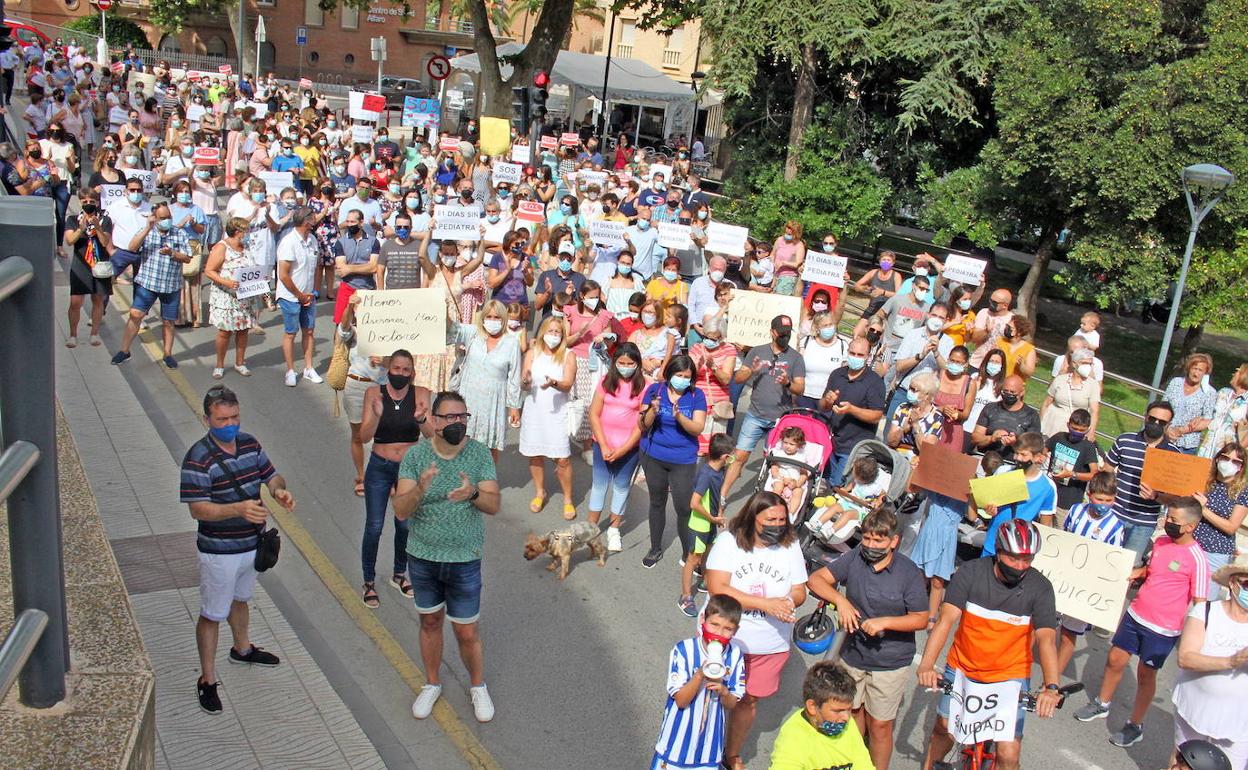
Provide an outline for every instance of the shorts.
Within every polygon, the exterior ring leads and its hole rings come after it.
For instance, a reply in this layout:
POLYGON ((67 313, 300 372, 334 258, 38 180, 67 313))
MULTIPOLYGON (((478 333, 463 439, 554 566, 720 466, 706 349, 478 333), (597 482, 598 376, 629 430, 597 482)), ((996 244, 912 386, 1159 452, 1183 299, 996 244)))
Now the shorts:
POLYGON ((764 654, 745 654, 744 660, 746 679, 746 694, 759 699, 769 697, 777 691, 780 684, 782 671, 789 656, 789 650, 780 652, 764 654))
POLYGON ((692 538, 692 554, 699 555, 706 553, 709 549, 715 535, 713 527, 710 531, 699 531, 691 529, 690 533, 692 538))
POLYGON ((177 320, 180 297, 181 287, 170 292, 153 292, 136 283, 133 286, 133 294, 132 309, 137 310, 145 314, 152 308, 158 298, 161 304, 161 320, 173 322, 177 320))
POLYGON ((277 301, 283 316, 284 333, 294 335, 301 330, 313 330, 315 323, 315 301, 305 306, 293 300, 279 299, 277 301))
POLYGON ((720 770, 721 765, 717 762, 707 765, 679 765, 671 764, 656 752, 651 761, 650 770, 720 770))
POLYGON ((433 614, 445 609, 447 617, 451 622, 462 625, 478 622, 480 615, 480 601, 482 586, 481 561, 459 562, 435 562, 409 556, 408 563, 409 578, 414 590, 414 601, 417 612, 422 615, 433 614))
POLYGON ((855 691, 853 706, 855 710, 865 706, 866 710, 874 719, 882 721, 892 721, 896 719, 906 692, 910 689, 912 675, 908 667, 884 671, 869 671, 856 668, 841 662, 855 683, 855 691))
POLYGON ((342 392, 343 409, 350 424, 358 424, 362 423, 364 397, 366 392, 374 384, 369 382, 362 382, 348 377, 342 392))
POLYGON ((219 554, 199 552, 201 616, 211 621, 220 622, 226 620, 233 601, 248 602, 253 597, 257 574, 254 567, 256 550, 241 553, 231 554, 219 554))
MULTIPOLYGON (((942 695, 938 703, 937 713, 942 718, 948 721, 952 699, 951 695, 942 695)), ((1015 735, 1017 740, 1021 740, 1023 736, 1025 712, 1020 701, 1016 716, 1015 735)), ((955 680, 956 672, 954 668, 947 666, 941 676, 951 682, 955 680)), ((1023 693, 1030 690, 1030 678, 1019 678, 1005 681, 1016 681, 1020 683, 1023 693)))
POLYGON ((775 420, 762 420, 747 411, 741 421, 736 447, 736 451, 752 452, 759 442, 765 440, 768 433, 775 424, 775 420))
POLYGON ((1165 636, 1145 626, 1135 619, 1130 613, 1125 613, 1118 628, 1111 641, 1112 645, 1140 658, 1143 664, 1155 670, 1161 669, 1170 653, 1178 643, 1180 636, 1165 636))

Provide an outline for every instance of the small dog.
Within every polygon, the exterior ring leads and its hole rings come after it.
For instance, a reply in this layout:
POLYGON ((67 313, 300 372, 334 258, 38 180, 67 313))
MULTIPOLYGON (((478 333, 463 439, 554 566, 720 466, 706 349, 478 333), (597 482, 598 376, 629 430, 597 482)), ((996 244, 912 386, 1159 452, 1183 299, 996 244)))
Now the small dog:
POLYGON ((544 553, 551 555, 551 561, 547 568, 549 572, 559 568, 559 580, 565 579, 569 572, 572 553, 582 546, 587 547, 593 556, 597 557, 599 566, 605 566, 606 548, 602 541, 601 532, 597 525, 583 521, 574 522, 567 530, 549 532, 540 537, 532 533, 527 535, 524 547, 524 556, 526 560, 532 560, 544 553))

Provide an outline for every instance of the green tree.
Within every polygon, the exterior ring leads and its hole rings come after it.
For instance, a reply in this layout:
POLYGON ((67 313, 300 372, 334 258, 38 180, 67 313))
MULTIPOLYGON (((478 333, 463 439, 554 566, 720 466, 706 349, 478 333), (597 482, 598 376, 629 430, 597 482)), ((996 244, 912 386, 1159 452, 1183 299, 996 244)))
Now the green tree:
MULTIPOLYGON (((151 44, 143 30, 131 20, 118 17, 114 9, 107 13, 107 41, 110 47, 123 47, 131 46, 143 48, 150 48, 151 44)), ((66 29, 96 37, 102 35, 100 14, 92 14, 73 19, 65 25, 66 29)))

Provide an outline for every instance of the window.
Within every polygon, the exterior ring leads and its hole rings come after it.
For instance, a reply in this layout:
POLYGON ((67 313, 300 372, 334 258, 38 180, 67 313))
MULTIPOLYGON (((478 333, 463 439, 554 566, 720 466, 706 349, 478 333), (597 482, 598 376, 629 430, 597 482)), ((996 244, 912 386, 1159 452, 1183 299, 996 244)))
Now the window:
POLYGON ((220 36, 213 36, 205 43, 205 51, 207 55, 217 57, 225 58, 228 54, 228 46, 226 41, 220 36))
POLYGON ((176 37, 170 34, 165 34, 160 39, 158 46, 158 50, 163 53, 180 53, 181 51, 179 43, 176 37))
POLYGON ((359 10, 345 5, 339 7, 341 26, 342 29, 358 29, 359 23, 359 10))
POLYGON ((313 50, 308 56, 310 64, 316 65, 319 61, 319 53, 313 50))
POLYGON ((629 21, 625 21, 621 23, 620 37, 619 42, 623 45, 631 46, 635 45, 636 26, 634 22, 629 21))
POLYGON ((265 73, 272 73, 275 66, 275 47, 273 43, 267 41, 260 44, 259 48, 260 62, 259 61, 261 71, 265 73))
POLYGON ((319 27, 324 25, 324 13, 319 4, 318 0, 305 0, 305 17, 304 21, 305 25, 319 27))
POLYGON ((663 67, 678 67, 684 50, 684 32, 683 28, 679 27, 671 30, 665 33, 666 41, 663 56, 663 67))
POLYGON ((349 53, 344 56, 344 67, 349 69, 353 67, 355 60, 354 54, 349 53))
POLYGON ((258 6, 267 7, 274 7, 277 0, 255 0, 255 4, 258 6))

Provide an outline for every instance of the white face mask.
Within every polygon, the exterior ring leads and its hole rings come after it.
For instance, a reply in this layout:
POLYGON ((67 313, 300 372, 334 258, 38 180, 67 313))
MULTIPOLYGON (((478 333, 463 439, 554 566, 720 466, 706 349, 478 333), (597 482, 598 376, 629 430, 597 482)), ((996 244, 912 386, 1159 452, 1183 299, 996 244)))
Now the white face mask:
POLYGON ((722 280, 724 276, 724 271, 714 270, 709 272, 709 276, 710 280, 714 283, 718 283, 722 280))
POLYGON ((1238 474, 1241 466, 1237 463, 1229 459, 1224 458, 1218 460, 1217 465, 1218 472, 1221 476, 1229 478, 1238 474))
POLYGON ((591 310, 596 310, 598 306, 600 301, 598 297, 588 297, 583 299, 583 302, 586 307, 591 310))
POLYGON ((1084 378, 1090 378, 1093 373, 1093 366, 1089 364, 1081 364, 1076 367, 1077 374, 1084 378))
POLYGON ((546 333, 543 338, 546 345, 549 349, 554 350, 558 348, 562 341, 562 335, 558 333, 546 333))
POLYGON ((493 318, 488 318, 483 321, 483 327, 488 334, 493 335, 497 335, 502 331, 503 323, 501 319, 493 318))
POLYGON ((653 313, 641 313, 641 320, 644 326, 651 327, 657 322, 657 316, 653 313))
POLYGON ((811 305, 811 310, 817 313, 826 311, 828 307, 827 303, 821 302, 813 302, 811 305))
POLYGON ((935 333, 940 331, 944 325, 944 320, 936 317, 929 317, 926 322, 926 326, 929 332, 935 333))

